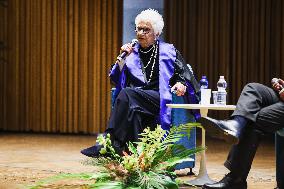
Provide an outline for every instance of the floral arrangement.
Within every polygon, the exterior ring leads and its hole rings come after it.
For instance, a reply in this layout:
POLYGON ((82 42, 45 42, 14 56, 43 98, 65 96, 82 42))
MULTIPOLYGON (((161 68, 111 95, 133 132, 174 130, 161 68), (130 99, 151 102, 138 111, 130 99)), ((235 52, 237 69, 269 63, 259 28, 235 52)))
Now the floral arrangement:
MULTIPOLYGON (((111 144, 110 135, 102 136, 102 135, 97 138, 97 142, 104 147, 100 150, 101 156, 97 158, 90 158, 85 161, 84 164, 96 166, 96 173, 68 174, 63 174, 55 176, 55 180, 66 178, 78 178, 91 181, 86 184, 84 188, 113 189, 177 189, 180 184, 184 184, 182 181, 178 180, 174 171, 174 167, 176 164, 191 160, 190 156, 205 149, 199 147, 192 149, 186 149, 184 146, 177 143, 181 138, 186 136, 190 137, 190 131, 192 127, 200 126, 200 123, 189 123, 176 127, 172 127, 169 132, 164 130, 159 126, 152 132, 148 127, 140 135, 141 137, 139 142, 128 143, 128 148, 129 152, 123 152, 123 157, 116 154, 114 149, 111 144)), ((44 182, 42 182, 31 188, 40 188, 44 182)), ((49 179, 48 183, 53 179, 49 179)))

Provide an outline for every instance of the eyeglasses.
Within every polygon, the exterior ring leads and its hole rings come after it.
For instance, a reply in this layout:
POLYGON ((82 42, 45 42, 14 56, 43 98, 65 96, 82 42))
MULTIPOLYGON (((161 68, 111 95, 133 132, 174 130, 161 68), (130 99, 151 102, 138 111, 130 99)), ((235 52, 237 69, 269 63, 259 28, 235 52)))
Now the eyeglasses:
POLYGON ((152 28, 148 28, 136 27, 135 30, 136 33, 143 32, 141 33, 146 34, 150 33, 151 29, 152 28))

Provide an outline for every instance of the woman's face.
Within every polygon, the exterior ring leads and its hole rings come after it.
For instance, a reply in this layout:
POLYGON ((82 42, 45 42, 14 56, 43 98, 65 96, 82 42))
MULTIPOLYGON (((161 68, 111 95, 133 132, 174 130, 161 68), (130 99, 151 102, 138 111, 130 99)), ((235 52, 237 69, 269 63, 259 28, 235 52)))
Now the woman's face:
POLYGON ((155 43, 156 37, 156 36, 153 29, 151 24, 148 22, 141 21, 143 22, 139 22, 136 27, 136 33, 138 41, 142 48, 146 48, 150 46, 155 43))

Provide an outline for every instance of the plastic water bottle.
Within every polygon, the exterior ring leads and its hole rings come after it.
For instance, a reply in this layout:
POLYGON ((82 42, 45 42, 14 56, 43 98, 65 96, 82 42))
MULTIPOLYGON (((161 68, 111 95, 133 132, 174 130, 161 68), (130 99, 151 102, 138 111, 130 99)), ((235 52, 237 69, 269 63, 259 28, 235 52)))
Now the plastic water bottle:
POLYGON ((208 81, 206 76, 202 76, 201 81, 200 79, 200 83, 201 89, 208 89, 208 81))
POLYGON ((225 81, 224 76, 220 76, 219 81, 217 83, 217 89, 218 87, 217 96, 217 104, 224 105, 226 105, 226 99, 227 91, 226 93, 227 84, 226 79, 225 81))

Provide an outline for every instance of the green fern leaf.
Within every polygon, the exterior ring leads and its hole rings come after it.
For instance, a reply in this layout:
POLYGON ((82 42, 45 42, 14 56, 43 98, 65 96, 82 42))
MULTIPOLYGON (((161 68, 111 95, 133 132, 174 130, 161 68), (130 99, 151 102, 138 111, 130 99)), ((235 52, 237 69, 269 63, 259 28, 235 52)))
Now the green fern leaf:
POLYGON ((134 143, 130 142, 128 144, 128 148, 131 153, 136 154, 137 154, 137 150, 133 144, 134 143))
POLYGON ((125 184, 124 186, 123 182, 119 181, 106 181, 102 182, 98 182, 94 184, 90 185, 89 184, 90 189, 95 189, 93 188, 98 189, 125 189, 125 184))

